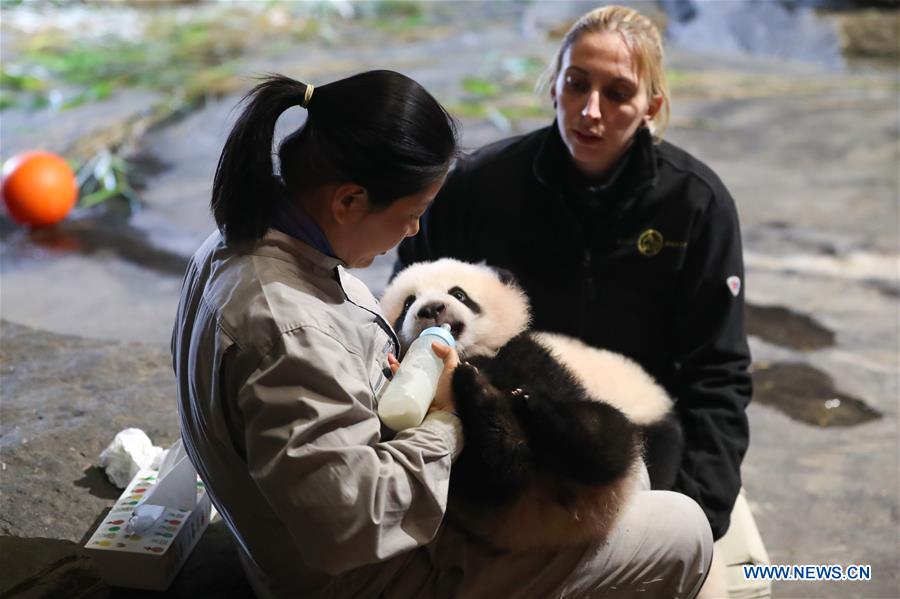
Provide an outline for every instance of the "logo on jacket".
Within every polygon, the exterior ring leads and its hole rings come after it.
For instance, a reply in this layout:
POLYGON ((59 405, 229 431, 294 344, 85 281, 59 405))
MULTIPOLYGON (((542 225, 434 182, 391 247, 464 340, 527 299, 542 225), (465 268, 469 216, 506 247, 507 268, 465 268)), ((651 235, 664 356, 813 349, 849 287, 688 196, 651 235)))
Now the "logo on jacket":
POLYGON ((730 276, 725 280, 729 290, 734 297, 737 297, 740 292, 741 286, 741 279, 737 276, 730 276))
POLYGON ((652 257, 658 254, 664 246, 664 239, 661 233, 654 229, 647 229, 639 237, 637 241, 637 250, 643 255, 652 257))

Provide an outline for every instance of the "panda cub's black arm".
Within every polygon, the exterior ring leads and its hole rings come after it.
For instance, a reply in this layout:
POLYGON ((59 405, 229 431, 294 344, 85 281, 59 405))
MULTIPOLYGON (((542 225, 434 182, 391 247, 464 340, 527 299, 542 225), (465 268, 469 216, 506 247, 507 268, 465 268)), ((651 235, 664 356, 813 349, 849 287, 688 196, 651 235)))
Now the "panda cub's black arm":
POLYGON ((530 439, 537 464, 548 470, 573 481, 588 485, 595 485, 609 483, 623 476, 639 456, 640 442, 635 428, 622 413, 610 405, 590 400, 551 400, 525 392, 517 403, 517 410, 521 415, 530 439))
MULTIPOLYGON (((458 366, 453 375, 452 386, 457 410, 462 421, 465 444, 464 449, 451 471, 450 493, 460 496, 477 505, 501 506, 512 501, 523 491, 530 480, 532 469, 531 453, 524 433, 512 409, 509 399, 490 382, 479 369, 467 362, 458 366)), ((476 362, 483 365, 483 361, 476 362)))
POLYGON ((529 335, 523 334, 515 338, 502 348, 486 367, 488 377, 497 388, 507 391, 516 414, 527 436, 536 466, 579 483, 593 485, 610 482, 624 475, 639 456, 640 448, 639 430, 618 409, 591 396, 568 369, 529 335))

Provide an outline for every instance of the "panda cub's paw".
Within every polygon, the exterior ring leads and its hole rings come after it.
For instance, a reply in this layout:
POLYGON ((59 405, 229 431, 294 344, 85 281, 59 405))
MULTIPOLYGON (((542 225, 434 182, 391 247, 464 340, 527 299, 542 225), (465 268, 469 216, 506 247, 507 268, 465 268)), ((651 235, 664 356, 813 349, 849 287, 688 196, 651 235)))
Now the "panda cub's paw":
POLYGON ((467 443, 471 442, 486 452, 492 452, 521 451, 514 448, 524 443, 526 438, 513 404, 523 399, 514 400, 512 396, 496 387, 484 371, 469 363, 461 363, 455 371, 452 380, 452 385, 457 412, 462 422, 467 443))
POLYGON ((516 387, 510 391, 510 395, 514 402, 525 404, 530 400, 530 395, 527 390, 520 387, 516 387))
POLYGON ((502 399, 502 394, 478 368, 469 362, 461 362, 455 370, 452 377, 452 387, 457 410, 464 422, 469 417, 475 417, 480 413, 490 409, 496 402, 502 399))
POLYGON ((527 427, 531 419, 531 414, 535 405, 533 397, 533 392, 527 386, 523 385, 511 389, 507 394, 509 399, 510 405, 519 420, 527 427))

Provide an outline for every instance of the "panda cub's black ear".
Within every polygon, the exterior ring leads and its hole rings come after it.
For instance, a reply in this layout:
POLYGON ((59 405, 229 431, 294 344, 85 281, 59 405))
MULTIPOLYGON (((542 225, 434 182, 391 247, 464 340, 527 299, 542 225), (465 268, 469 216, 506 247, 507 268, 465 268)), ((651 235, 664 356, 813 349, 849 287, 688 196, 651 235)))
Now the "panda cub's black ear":
POLYGON ((491 270, 495 271, 503 284, 508 285, 512 284, 520 287, 518 280, 512 272, 506 269, 488 264, 486 260, 480 260, 476 265, 489 267, 491 270))
POLYGON ((506 285, 515 284, 513 285, 519 286, 518 280, 513 273, 509 270, 502 268, 492 267, 497 273, 501 281, 506 285))

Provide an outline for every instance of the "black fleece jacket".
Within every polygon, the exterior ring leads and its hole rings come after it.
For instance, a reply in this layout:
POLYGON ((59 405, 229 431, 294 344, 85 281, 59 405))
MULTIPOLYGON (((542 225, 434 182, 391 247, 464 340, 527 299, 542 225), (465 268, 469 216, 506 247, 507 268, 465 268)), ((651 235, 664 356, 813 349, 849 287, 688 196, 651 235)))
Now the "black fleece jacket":
POLYGON ((401 243, 397 268, 419 261, 453 257, 512 270, 533 303, 533 328, 572 335, 591 345, 623 353, 640 363, 672 395, 685 435, 685 451, 675 489, 695 499, 708 516, 716 540, 727 531, 731 509, 741 485, 740 466, 750 438, 745 410, 752 393, 744 319, 743 265, 739 225, 734 202, 718 177, 704 164, 668 142, 654 144, 649 132, 640 129, 632 146, 607 179, 598 183, 583 180, 575 169, 555 125, 490 145, 460 160, 422 222, 420 234, 401 243))

